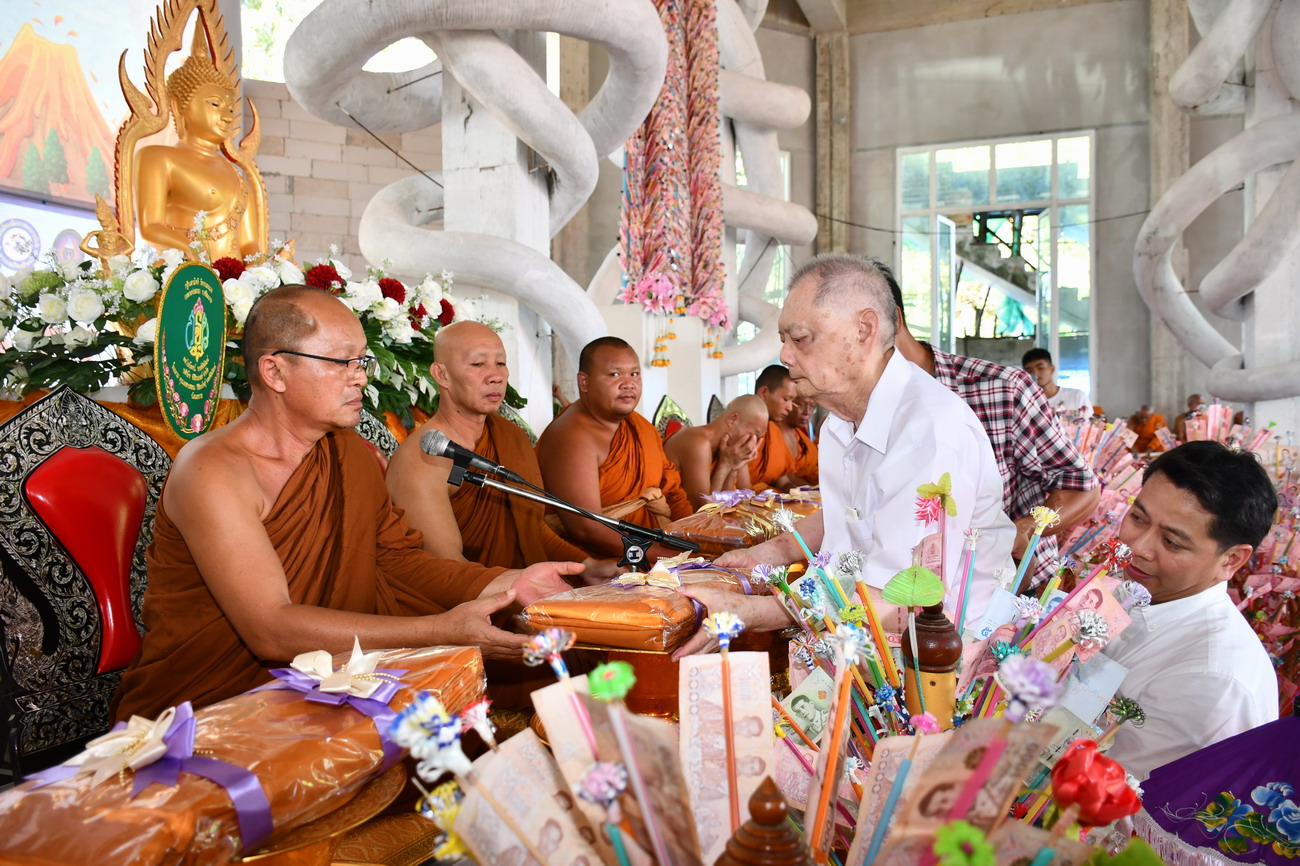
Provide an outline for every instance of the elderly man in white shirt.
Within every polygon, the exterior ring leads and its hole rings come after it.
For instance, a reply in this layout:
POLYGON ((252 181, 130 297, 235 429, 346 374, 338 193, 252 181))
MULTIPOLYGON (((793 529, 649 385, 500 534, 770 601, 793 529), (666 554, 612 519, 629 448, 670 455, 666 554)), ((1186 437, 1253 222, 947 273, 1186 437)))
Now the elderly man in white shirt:
MULTIPOLYGON (((895 350, 896 320, 887 267, 877 261, 842 255, 821 255, 795 273, 778 323, 784 346, 781 355, 801 397, 810 397, 831 412, 818 439, 823 510, 799 522, 798 530, 814 552, 820 548, 834 553, 861 550, 865 583, 877 588, 912 562, 912 548, 937 529, 916 518, 918 486, 939 482, 944 473, 950 474, 957 515, 947 519, 945 559, 951 605, 965 529, 981 530, 967 619, 977 621, 994 589, 994 570, 1009 564, 1016 528, 1002 511, 1002 480, 988 437, 977 417, 963 401, 895 350)), ((750 630, 771 630, 791 623, 773 597, 741 597, 694 589, 684 591, 706 605, 723 605, 742 616, 750 630)), ((791 534, 785 533, 753 548, 728 552, 717 559, 718 564, 746 570, 760 563, 785 564, 803 560, 803 552, 791 534)), ((706 645, 699 635, 675 654, 680 657, 706 645)))
POLYGON ((1190 442, 1160 456, 1146 470, 1143 486, 1122 525, 1119 537, 1134 551, 1126 575, 1150 591, 1151 605, 1132 609, 1133 622, 1106 646, 1102 653, 1128 668, 1118 694, 1138 702, 1146 716, 1143 725, 1124 724, 1117 733, 1109 755, 1142 780, 1155 768, 1214 743, 1278 718, 1278 681, 1265 649, 1227 593, 1226 581, 1244 565, 1271 527, 1278 501, 1268 475, 1252 454, 1232 451, 1213 441, 1190 442))

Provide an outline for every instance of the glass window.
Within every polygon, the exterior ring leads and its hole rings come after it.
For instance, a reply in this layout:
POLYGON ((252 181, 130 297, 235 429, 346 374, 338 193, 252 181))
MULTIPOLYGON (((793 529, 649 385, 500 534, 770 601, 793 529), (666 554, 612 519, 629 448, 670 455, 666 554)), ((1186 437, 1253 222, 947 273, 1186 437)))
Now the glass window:
POLYGON ((1049 138, 1044 140, 1000 144, 995 146, 996 182, 996 197, 998 202, 1040 201, 1051 198, 1052 143, 1049 138))
POLYGON ((956 207, 987 204, 989 200, 989 182, 990 158, 988 146, 979 146, 936 150, 935 155, 936 189, 936 207, 956 207))
POLYGON ((1059 301, 1058 337, 1060 346, 1056 359, 1059 384, 1090 393, 1089 357, 1091 268, 1090 231, 1090 207, 1085 204, 1060 206, 1057 236, 1057 268, 1055 279, 1059 301))
POLYGON ((932 331, 931 286, 932 272, 930 217, 907 217, 903 221, 902 265, 899 277, 904 300, 905 319, 912 334, 921 340, 929 340, 932 331))
POLYGON ((900 164, 902 180, 902 200, 901 209, 905 211, 930 208, 930 151, 920 153, 905 154, 901 157, 900 164))
POLYGON ((1062 138, 1057 141, 1058 197, 1062 199, 1082 198, 1090 196, 1090 136, 1062 138))

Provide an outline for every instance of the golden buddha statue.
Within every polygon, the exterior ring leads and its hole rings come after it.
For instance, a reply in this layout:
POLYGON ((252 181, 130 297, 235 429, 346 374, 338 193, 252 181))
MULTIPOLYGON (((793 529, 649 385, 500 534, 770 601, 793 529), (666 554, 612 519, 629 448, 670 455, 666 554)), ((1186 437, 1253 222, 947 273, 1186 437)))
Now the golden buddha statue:
POLYGON ((122 64, 120 78, 131 113, 118 132, 116 148, 116 214, 100 199, 97 209, 104 230, 90 234, 82 248, 106 261, 108 252, 133 244, 136 227, 143 240, 157 247, 179 249, 191 260, 247 257, 268 252, 266 191, 254 159, 261 138, 256 110, 249 101, 251 120, 248 134, 235 146, 238 84, 233 59, 216 0, 168 0, 158 9, 145 56, 146 96, 131 83, 122 64), (197 13, 189 55, 181 66, 164 79, 163 72, 168 56, 180 48, 185 23, 193 13, 197 13), (141 140, 164 129, 170 114, 179 140, 177 144, 136 147, 141 140))

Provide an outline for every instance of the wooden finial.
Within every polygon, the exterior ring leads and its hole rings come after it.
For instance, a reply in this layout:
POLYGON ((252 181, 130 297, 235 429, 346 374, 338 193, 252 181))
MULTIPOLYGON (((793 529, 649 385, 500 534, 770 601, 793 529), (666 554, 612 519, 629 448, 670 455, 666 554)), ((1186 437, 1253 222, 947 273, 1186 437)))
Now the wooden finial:
POLYGON ((745 822, 728 842, 725 850, 714 866, 814 866, 810 850, 787 821, 788 808, 777 787, 769 775, 749 799, 750 819, 745 822))

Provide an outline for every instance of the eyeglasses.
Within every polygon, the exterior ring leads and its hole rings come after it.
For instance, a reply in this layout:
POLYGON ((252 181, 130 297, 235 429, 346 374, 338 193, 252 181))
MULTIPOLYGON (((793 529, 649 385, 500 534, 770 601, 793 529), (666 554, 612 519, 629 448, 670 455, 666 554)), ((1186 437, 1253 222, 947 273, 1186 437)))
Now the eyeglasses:
POLYGON ((285 354, 325 361, 345 366, 349 373, 354 373, 360 370, 368 377, 373 377, 377 369, 378 362, 376 357, 368 355, 356 358, 344 359, 329 357, 289 350, 279 350, 270 354, 274 356, 285 354))

